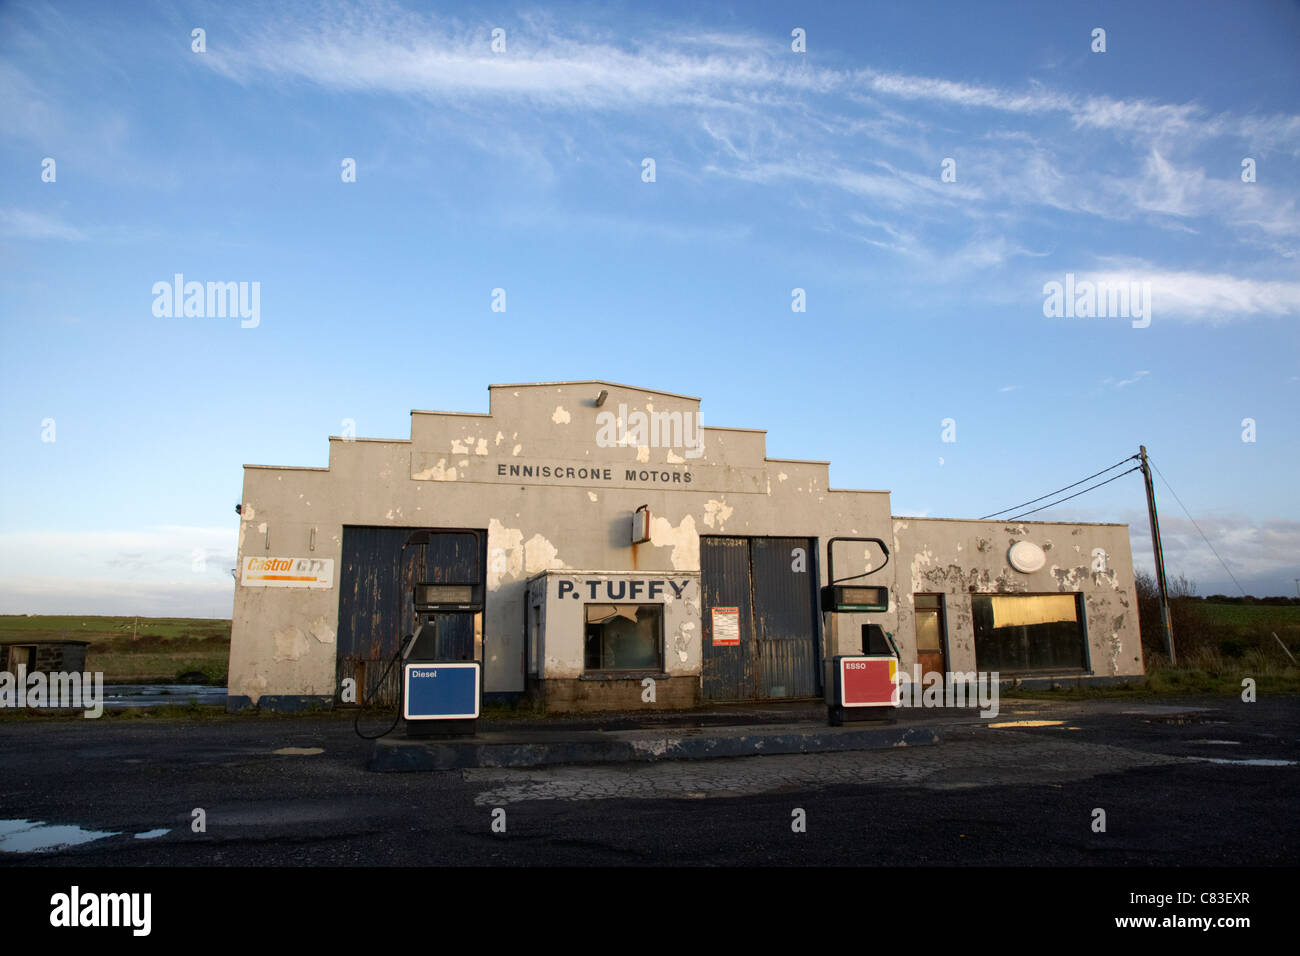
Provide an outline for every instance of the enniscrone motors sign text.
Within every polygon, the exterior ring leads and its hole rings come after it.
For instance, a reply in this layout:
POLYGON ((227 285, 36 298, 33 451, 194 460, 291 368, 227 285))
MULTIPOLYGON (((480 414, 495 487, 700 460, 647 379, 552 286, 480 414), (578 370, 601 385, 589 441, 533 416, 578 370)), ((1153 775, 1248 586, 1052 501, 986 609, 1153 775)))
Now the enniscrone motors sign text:
POLYGON ((615 482, 617 474, 621 473, 621 481, 627 483, 687 484, 692 483, 692 472, 673 469, 644 469, 580 466, 513 464, 499 463, 496 474, 500 477, 547 478, 597 482, 615 482))

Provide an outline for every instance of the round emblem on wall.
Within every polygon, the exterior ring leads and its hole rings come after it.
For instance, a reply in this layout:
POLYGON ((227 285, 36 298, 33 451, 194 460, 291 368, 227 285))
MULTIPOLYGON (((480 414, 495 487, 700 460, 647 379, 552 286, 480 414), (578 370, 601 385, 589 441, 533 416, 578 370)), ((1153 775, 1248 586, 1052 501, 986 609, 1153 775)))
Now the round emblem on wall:
POLYGON ((1021 541, 1011 546, 1008 553, 1008 561, 1012 568, 1023 573, 1032 573, 1042 568, 1046 561, 1045 553, 1039 546, 1028 541, 1021 541))

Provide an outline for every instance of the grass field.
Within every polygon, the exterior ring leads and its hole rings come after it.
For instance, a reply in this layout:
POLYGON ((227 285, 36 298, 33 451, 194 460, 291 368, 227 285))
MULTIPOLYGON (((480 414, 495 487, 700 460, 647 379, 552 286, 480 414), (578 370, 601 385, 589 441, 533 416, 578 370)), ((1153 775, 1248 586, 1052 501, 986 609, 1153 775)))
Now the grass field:
MULTIPOLYGON (((1300 606, 1242 605, 1209 603, 1193 600, 1174 600, 1171 608, 1177 665, 1171 668, 1168 657, 1159 648, 1159 638, 1144 640, 1145 677, 1134 679, 1127 688, 1092 688, 1059 692, 1017 691, 1016 696, 1112 696, 1191 693, 1242 694, 1244 679, 1254 680, 1257 693, 1300 693, 1300 669, 1288 658, 1279 641, 1300 659, 1300 606)), ((1158 617, 1149 611, 1143 618, 1143 627, 1158 635, 1158 617)))
POLYGON ((1274 631, 1289 646, 1300 641, 1300 605, 1281 606, 1192 603, 1191 613, 1199 617, 1207 623, 1230 631, 1238 638, 1247 640, 1261 638, 1270 641, 1269 632, 1274 631))
MULTIPOLYGON (((1279 674, 1296 668, 1281 646, 1286 646, 1295 657, 1300 658, 1300 606, 1239 605, 1206 603, 1197 601, 1175 601, 1171 609, 1176 653, 1180 667, 1215 667, 1238 670, 1246 666, 1255 673, 1279 674)), ((1167 666, 1163 654, 1147 651, 1149 673, 1167 666)))
POLYGON ((0 639, 20 638, 43 639, 58 638, 88 641, 87 670, 103 672, 108 683, 155 683, 174 682, 183 673, 202 672, 209 684, 222 685, 226 684, 232 622, 220 619, 154 618, 59 615, 0 615, 0 639))

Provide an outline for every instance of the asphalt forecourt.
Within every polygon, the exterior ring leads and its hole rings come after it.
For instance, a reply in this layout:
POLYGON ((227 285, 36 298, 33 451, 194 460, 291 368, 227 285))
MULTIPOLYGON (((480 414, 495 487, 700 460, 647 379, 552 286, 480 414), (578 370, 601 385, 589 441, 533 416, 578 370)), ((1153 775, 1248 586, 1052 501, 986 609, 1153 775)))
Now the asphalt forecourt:
MULTIPOLYGON (((1291 819, 1300 771, 1300 699, 1203 696, 1183 699, 1004 700, 997 718, 981 719, 976 711, 917 713, 915 727, 942 737, 942 746, 526 766, 480 766, 425 773, 368 773, 373 743, 357 738, 346 714, 288 717, 48 718, 0 722, 0 887, 14 906, 10 930, 130 936, 145 925, 153 938, 193 939, 194 927, 232 904, 246 923, 286 911, 349 913, 359 886, 400 885, 422 867, 494 867, 458 877, 447 900, 460 914, 495 918, 500 894, 534 867, 567 868, 566 888, 597 893, 608 886, 599 869, 620 866, 626 890, 663 886, 653 867, 691 867, 674 885, 707 893, 722 905, 743 906, 748 877, 717 881, 718 867, 799 867, 789 892, 843 888, 843 866, 875 868, 850 877, 865 900, 936 892, 952 900, 947 918, 977 920, 995 898, 1016 897, 1018 932, 1070 925, 1072 935, 1188 934, 1228 941, 1281 922, 1280 874, 1300 859, 1291 819), (361 868, 340 880, 335 867, 361 868)), ((626 715, 613 722, 616 740, 787 734, 792 723, 817 733, 871 731, 872 726, 827 727, 798 706, 669 717, 626 715)), ((611 721, 587 717, 554 721, 493 721, 483 735, 524 733, 530 723, 574 740, 611 721)), ((296 929, 302 939, 352 939, 354 922, 342 916, 296 929)), ((787 875, 770 872, 764 885, 781 890, 787 875)))
POLYGON ((695 760, 766 755, 858 751, 938 744, 942 738, 932 726, 914 727, 906 721, 883 720, 838 727, 810 723, 701 728, 676 728, 612 731, 588 731, 541 729, 489 732, 468 739, 424 740, 393 736, 376 741, 367 768, 379 772, 447 770, 474 767, 527 767, 544 765, 695 760))

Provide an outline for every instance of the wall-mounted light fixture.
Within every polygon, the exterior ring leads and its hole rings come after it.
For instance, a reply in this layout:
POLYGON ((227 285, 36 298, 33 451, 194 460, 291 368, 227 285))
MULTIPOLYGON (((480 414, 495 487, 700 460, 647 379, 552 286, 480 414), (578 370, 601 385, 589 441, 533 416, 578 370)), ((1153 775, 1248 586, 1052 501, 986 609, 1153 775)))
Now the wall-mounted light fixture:
POLYGON ((595 407, 601 407, 608 398, 608 390, 602 389, 595 400, 595 407))
POLYGON ((650 514, 648 510, 648 505, 641 505, 634 513, 632 517, 632 529, 631 542, 634 545, 650 541, 650 514))

